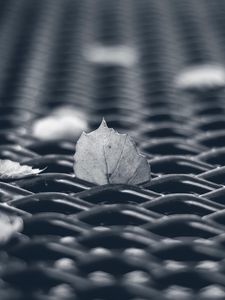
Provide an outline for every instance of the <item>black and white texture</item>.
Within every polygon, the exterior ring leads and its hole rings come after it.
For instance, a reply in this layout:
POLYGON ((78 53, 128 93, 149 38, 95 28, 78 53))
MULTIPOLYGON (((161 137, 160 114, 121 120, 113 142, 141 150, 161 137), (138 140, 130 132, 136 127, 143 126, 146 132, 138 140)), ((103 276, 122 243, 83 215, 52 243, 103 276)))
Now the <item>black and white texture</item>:
POLYGON ((225 94, 224 90, 225 34, 225 1, 197 0, 38 0, 0 0, 0 159, 7 159, 44 171, 26 178, 0 179, 1 215, 0 230, 7 230, 0 235, 0 300, 92 300, 96 299, 113 300, 121 299, 164 300, 225 300, 225 94), (144 186, 114 185, 97 186, 75 178, 73 170, 75 144, 82 130, 89 132, 97 128, 103 117, 111 128, 134 137, 140 151, 146 155, 152 171, 152 182, 144 186))

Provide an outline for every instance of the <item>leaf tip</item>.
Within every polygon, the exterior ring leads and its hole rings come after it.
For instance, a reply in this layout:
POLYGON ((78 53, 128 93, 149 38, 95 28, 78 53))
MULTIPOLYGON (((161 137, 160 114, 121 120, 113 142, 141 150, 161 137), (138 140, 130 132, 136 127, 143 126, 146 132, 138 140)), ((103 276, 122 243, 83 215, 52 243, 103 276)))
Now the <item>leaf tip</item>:
POLYGON ((103 127, 108 128, 108 126, 104 117, 103 116, 102 121, 100 125, 100 127, 103 127))
POLYGON ((81 135, 82 136, 87 136, 87 134, 84 130, 81 135))

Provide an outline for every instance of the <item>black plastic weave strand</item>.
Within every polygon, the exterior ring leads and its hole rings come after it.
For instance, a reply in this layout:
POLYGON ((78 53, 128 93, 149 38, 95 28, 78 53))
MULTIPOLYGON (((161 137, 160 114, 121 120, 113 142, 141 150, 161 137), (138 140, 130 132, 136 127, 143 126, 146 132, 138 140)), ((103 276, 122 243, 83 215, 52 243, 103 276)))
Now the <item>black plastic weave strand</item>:
POLYGON ((193 65, 210 64, 223 66, 225 55, 225 2, 221 0, 212 1, 208 0, 135 0, 38 0, 0 0, 0 159, 9 159, 28 164, 35 168, 46 168, 40 175, 13 181, 0 181, 1 211, 7 214, 22 216, 24 223, 23 231, 0 249, 0 300, 75 300, 102 299, 113 300, 122 299, 145 300, 149 299, 180 300, 225 300, 225 292, 225 101, 224 89, 218 88, 197 89, 190 92, 179 90, 174 83, 181 70, 193 65), (144 188, 120 185, 110 186, 94 186, 76 179, 73 174, 73 157, 75 149, 75 141, 66 140, 54 141, 41 141, 33 136, 30 129, 35 120, 50 113, 53 109, 64 105, 71 105, 85 113, 91 130, 96 128, 104 116, 110 127, 133 136, 140 150, 147 155, 152 168, 152 183, 144 188), (95 58, 102 48, 106 53, 106 57, 95 58), (120 57, 112 58, 116 50, 120 57))

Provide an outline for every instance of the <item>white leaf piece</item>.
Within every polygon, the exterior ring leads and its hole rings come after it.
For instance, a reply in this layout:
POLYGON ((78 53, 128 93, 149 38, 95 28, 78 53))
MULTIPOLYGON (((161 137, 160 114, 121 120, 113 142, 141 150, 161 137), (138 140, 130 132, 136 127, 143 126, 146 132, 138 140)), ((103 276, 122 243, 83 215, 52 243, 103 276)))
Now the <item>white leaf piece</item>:
POLYGON ((182 89, 197 88, 208 88, 221 87, 225 86, 225 69, 222 67, 218 65, 208 64, 204 64, 206 65, 198 65, 189 67, 185 69, 179 74, 178 75, 175 80, 175 83, 177 87, 182 89))
POLYGON ((108 184, 125 184, 138 185, 150 181, 151 174, 150 173, 150 166, 146 158, 139 153, 133 140, 126 134, 120 134, 113 129, 108 127, 104 119, 98 129, 88 134, 83 132, 76 145, 76 152, 74 158, 75 159, 74 168, 75 175, 79 178, 99 185, 108 184))
POLYGON ((86 116, 73 107, 66 105, 52 111, 52 112, 49 116, 38 119, 34 124, 32 128, 32 134, 36 137, 42 140, 54 140, 67 139, 74 140, 74 135, 79 136, 81 132, 88 129, 88 125, 87 123, 86 116))
POLYGON ((106 64, 117 65, 127 67, 134 66, 138 59, 137 54, 137 53, 134 48, 127 45, 108 46, 97 44, 95 44, 86 49, 85 54, 85 58, 90 62, 96 64, 102 64, 102 65, 106 64))
POLYGON ((0 234, 0 244, 4 244, 6 242, 17 232, 22 230, 23 224, 22 219, 18 217, 8 217, 7 215, 0 213, 0 229, 1 227, 0 234))
POLYGON ((30 166, 26 165, 21 165, 20 163, 6 159, 7 160, 1 159, 0 160, 0 179, 20 178, 22 178, 30 175, 34 175, 39 173, 43 170, 38 169, 34 169, 30 166))

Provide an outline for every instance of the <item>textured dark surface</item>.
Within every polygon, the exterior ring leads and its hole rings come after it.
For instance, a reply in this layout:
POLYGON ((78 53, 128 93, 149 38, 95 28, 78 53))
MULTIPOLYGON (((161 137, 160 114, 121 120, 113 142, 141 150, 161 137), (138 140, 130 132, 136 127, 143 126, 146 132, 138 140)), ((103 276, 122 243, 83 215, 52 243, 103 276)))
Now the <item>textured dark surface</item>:
POLYGON ((174 84, 174 79, 185 66, 200 64, 223 64, 225 53, 225 2, 221 0, 211 1, 193 1, 95 0, 83 1, 61 0, 32 1, 26 0, 5 0, 1 2, 0 19, 0 157, 26 163, 37 168, 48 167, 40 175, 20 180, 0 183, 1 202, 9 204, 9 209, 1 203, 1 210, 13 215, 20 214, 24 221, 24 230, 0 250, 0 299, 14 300, 37 299, 41 300, 136 299, 198 299, 202 300, 225 299, 225 189, 224 185, 225 173, 225 95, 223 89, 210 88, 188 92, 178 90, 174 84), (139 147, 148 157, 153 173, 151 186, 140 187, 122 186, 93 187, 74 178, 72 167, 75 141, 41 141, 33 137, 29 129, 38 117, 48 115, 53 108, 67 104, 72 105, 85 113, 90 129, 96 129, 104 115, 109 125, 121 132, 127 132, 135 138, 139 147), (124 60, 116 63, 96 61, 92 54, 100 47, 115 47, 126 54, 124 60))

